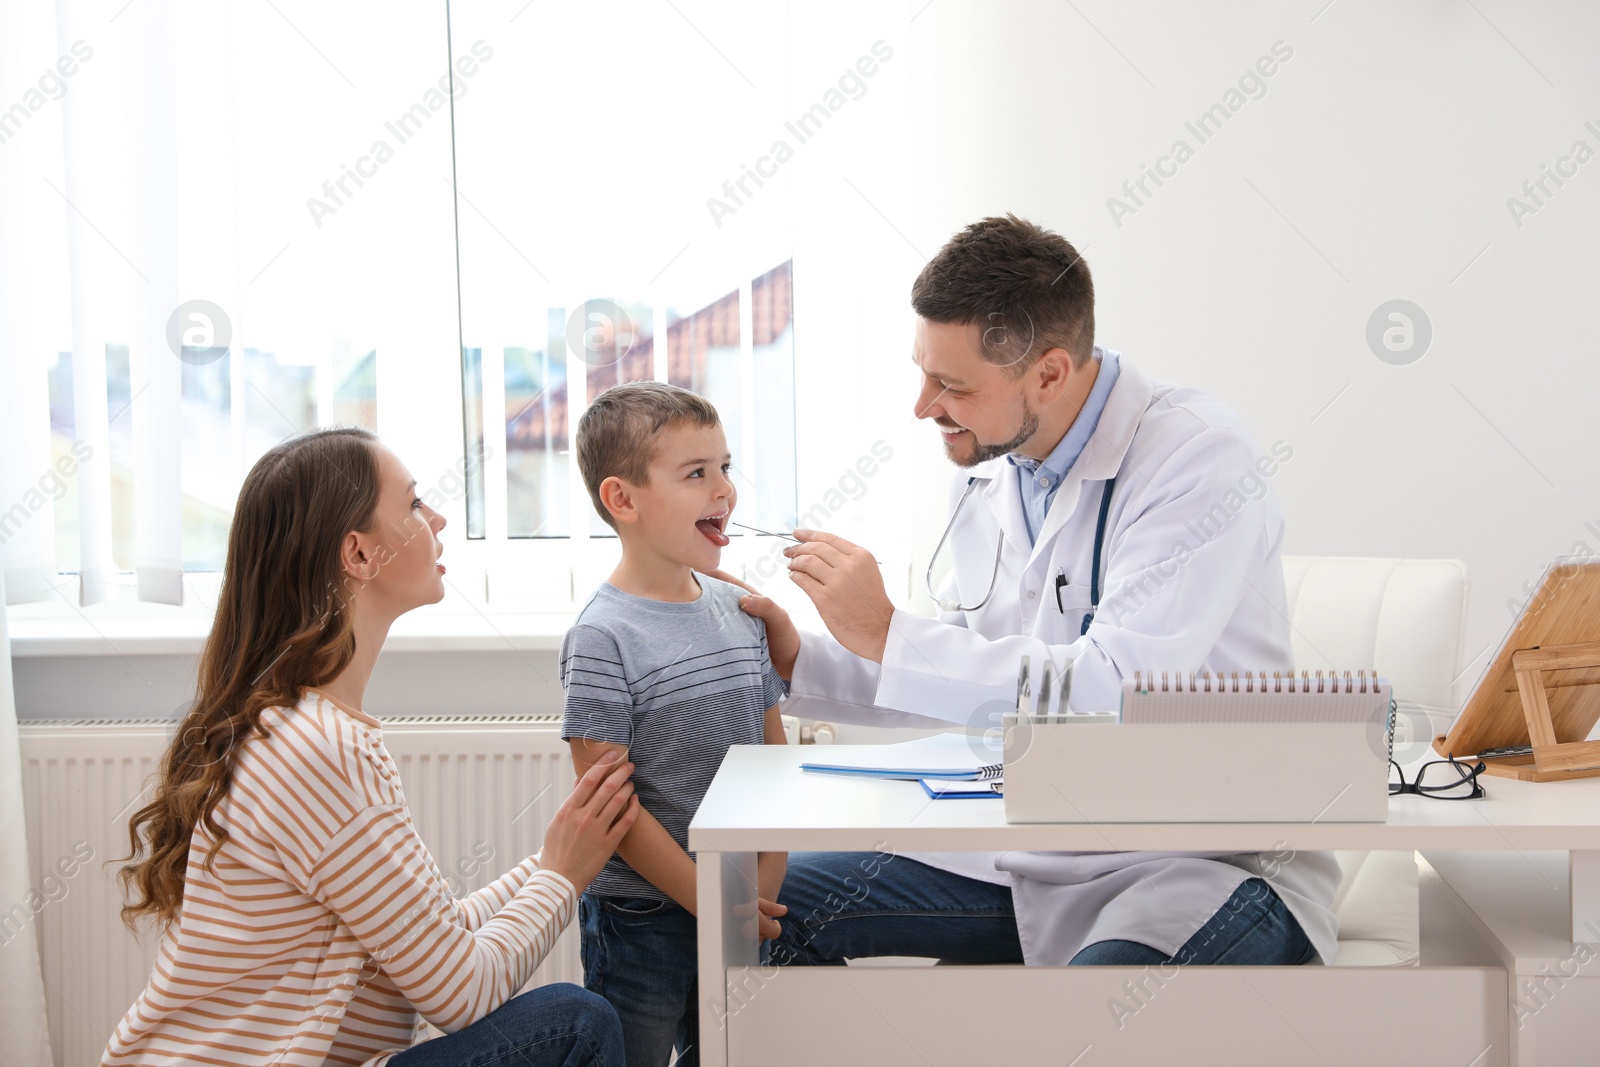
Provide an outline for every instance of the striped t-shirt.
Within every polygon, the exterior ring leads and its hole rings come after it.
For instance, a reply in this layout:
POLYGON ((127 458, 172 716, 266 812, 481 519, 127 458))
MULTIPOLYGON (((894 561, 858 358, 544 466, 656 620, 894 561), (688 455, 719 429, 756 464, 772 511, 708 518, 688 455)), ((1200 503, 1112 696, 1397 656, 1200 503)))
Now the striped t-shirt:
POLYGON ((102 1064, 379 1065, 412 1043, 419 1015, 450 1034, 481 1018, 520 991, 573 915, 577 891, 567 879, 530 857, 495 882, 458 901, 417 833, 377 720, 308 689, 299 706, 264 710, 259 722, 268 734, 243 740, 229 789, 215 813, 230 835, 209 872, 203 864, 208 839, 198 826, 191 841, 181 913, 164 933, 151 981, 113 1033, 102 1064))
MULTIPOLYGON (((564 638, 559 670, 566 695, 562 736, 626 745, 635 767, 632 778, 640 804, 687 850, 687 827, 731 744, 762 744, 765 711, 781 699, 785 687, 770 663, 764 624, 740 610, 743 589, 696 573, 702 594, 692 603, 660 602, 628 594, 602 583, 564 638)), ((618 855, 613 855, 590 888, 599 895, 668 900, 669 896, 638 874, 618 855)))

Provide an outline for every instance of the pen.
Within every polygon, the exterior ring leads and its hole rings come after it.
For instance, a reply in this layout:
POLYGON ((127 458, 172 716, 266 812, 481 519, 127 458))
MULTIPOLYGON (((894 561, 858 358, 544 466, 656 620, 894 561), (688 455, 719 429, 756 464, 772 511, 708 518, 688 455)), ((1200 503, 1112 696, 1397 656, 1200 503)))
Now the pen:
POLYGON ((1059 613, 1064 614, 1064 608, 1062 602, 1062 590, 1068 583, 1065 575, 1064 568, 1059 570, 1055 580, 1055 597, 1057 604, 1059 613))
POLYGON ((1016 709, 1020 720, 1031 718, 1031 692, 1029 683, 1030 657, 1024 654, 1021 661, 1017 685, 1017 692, 1016 709))

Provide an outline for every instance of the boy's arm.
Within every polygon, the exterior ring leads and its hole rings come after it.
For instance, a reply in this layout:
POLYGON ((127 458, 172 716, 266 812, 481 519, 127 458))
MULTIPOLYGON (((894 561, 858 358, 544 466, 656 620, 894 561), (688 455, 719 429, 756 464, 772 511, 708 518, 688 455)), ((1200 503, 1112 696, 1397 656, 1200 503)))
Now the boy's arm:
POLYGON ((778 899, 786 873, 787 852, 762 852, 757 855, 758 865, 758 895, 760 899, 776 903, 778 899))
MULTIPOLYGON (((618 846, 617 852, 633 870, 692 914, 697 914, 696 868, 694 862, 652 814, 641 808, 637 820, 618 846)), ((573 737, 569 741, 576 773, 581 778, 607 751, 615 751, 625 759, 628 746, 573 737)))
POLYGON ((764 744, 783 745, 787 743, 787 738, 783 727, 779 704, 773 704, 764 714, 764 722, 763 726, 764 744))
MULTIPOLYGON (((760 898, 776 903, 786 872, 787 852, 758 852, 758 890, 760 898)), ((788 743, 782 724, 779 704, 773 704, 764 714, 764 743, 782 745, 788 743)))

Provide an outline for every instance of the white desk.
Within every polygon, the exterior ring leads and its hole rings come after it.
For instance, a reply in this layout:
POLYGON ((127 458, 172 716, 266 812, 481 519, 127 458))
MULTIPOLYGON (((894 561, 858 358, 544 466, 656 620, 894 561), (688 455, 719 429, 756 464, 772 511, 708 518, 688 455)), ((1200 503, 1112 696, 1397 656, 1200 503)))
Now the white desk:
MULTIPOLYGON (((1397 797, 1384 824, 1168 824, 1008 825, 999 801, 931 801, 916 784, 803 774, 798 767, 815 749, 753 745, 731 749, 689 829, 690 848, 697 853, 702 1063, 715 1067, 756 1054, 765 1063, 803 1062, 831 1040, 848 1053, 836 1062, 965 1063, 994 1059, 1033 1063, 1042 1048, 1063 1065, 1093 1045, 1089 1064, 1155 1062, 1173 1031, 1191 1039, 1230 1032, 1216 1005, 1239 1003, 1238 1025, 1264 1042, 1261 1062, 1448 1064, 1479 1067, 1509 1063, 1507 981, 1498 959, 1447 945, 1478 943, 1463 925, 1438 934, 1419 968, 1190 968, 1161 991, 1167 1038, 1136 1034, 1138 1017, 1117 1029, 1106 1002, 1142 971, 1124 968, 761 968, 753 923, 757 851, 1162 850, 1573 850, 1571 908, 1563 929, 1600 925, 1600 779, 1547 784, 1488 779, 1488 798, 1468 803, 1397 797), (1401 1019, 1405 1026, 1350 1025, 1353 1019, 1401 1019)), ((1229 1048, 1229 1063, 1255 1062, 1247 1049, 1229 1048)))

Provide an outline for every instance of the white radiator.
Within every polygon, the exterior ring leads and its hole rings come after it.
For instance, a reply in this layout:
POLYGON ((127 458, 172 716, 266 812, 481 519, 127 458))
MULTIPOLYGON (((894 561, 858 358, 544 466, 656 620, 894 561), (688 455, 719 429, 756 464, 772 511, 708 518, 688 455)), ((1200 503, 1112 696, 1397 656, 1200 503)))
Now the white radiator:
MULTIPOLYGON (((20 728, 33 897, 0 914, 0 946, 26 921, 37 925, 56 1067, 97 1063, 110 1034, 147 982, 158 938, 147 932, 140 943, 119 921, 121 899, 114 861, 128 854, 127 820, 148 799, 145 791, 172 729, 172 722, 23 722, 20 728)), ((573 774, 566 744, 560 740, 558 716, 496 716, 392 720, 384 725, 384 742, 398 763, 411 812, 431 853, 458 893, 480 888, 540 847, 544 828, 572 787, 573 774)), ((562 936, 529 985, 582 981, 575 922, 562 936)))

